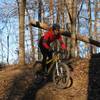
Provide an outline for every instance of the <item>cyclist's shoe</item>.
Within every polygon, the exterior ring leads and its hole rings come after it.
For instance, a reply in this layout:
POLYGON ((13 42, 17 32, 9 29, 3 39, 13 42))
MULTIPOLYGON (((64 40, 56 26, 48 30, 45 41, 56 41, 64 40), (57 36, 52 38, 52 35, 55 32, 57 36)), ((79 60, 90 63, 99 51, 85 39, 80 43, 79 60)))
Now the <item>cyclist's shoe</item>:
POLYGON ((42 72, 43 78, 45 82, 48 80, 48 73, 46 72, 42 72))
POLYGON ((44 76, 47 76, 48 78, 48 73, 46 72, 44 72, 44 76))
POLYGON ((44 79, 42 76, 40 76, 35 79, 35 83, 38 84, 42 83, 44 79))
POLYGON ((43 76, 48 76, 48 73, 44 71, 43 71, 39 74, 43 76))

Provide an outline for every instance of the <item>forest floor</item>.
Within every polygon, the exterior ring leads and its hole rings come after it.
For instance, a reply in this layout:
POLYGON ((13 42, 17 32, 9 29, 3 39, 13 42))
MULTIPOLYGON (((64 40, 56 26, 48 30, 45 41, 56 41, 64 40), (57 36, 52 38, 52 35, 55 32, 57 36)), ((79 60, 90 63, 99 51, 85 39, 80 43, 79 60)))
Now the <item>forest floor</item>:
POLYGON ((73 82, 71 86, 65 89, 57 89, 51 81, 45 82, 45 81, 40 84, 37 84, 37 83, 33 76, 34 76, 34 68, 37 67, 38 70, 41 64, 39 63, 36 65, 36 63, 28 65, 23 66, 13 65, 10 66, 0 70, 0 100, 100 100, 100 54, 90 57, 92 58, 90 59, 80 59, 78 58, 72 59, 72 63, 70 64, 72 69, 71 70, 71 75, 73 82))

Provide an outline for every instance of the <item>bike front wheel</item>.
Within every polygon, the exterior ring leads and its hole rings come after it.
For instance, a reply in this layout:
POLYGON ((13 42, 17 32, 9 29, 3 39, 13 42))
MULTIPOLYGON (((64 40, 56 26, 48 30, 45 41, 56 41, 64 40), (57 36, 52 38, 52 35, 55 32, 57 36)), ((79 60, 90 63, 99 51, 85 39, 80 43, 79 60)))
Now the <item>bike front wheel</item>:
POLYGON ((70 81, 70 73, 69 68, 66 64, 62 63, 59 63, 58 66, 58 70, 55 66, 55 69, 53 71, 53 81, 56 87, 62 89, 67 88, 68 85, 70 81))

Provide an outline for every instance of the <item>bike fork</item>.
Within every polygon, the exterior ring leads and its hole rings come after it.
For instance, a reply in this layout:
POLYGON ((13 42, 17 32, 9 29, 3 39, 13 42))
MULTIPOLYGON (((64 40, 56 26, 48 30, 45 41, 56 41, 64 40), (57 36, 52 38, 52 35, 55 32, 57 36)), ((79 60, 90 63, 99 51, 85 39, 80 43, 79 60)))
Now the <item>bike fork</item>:
POLYGON ((63 70, 61 66, 59 70, 58 63, 57 61, 56 64, 57 75, 60 76, 60 73, 64 73, 63 72, 63 70), (59 71, 60 69, 60 72, 59 71))
POLYGON ((58 77, 60 75, 59 71, 58 64, 56 61, 56 68, 58 77))

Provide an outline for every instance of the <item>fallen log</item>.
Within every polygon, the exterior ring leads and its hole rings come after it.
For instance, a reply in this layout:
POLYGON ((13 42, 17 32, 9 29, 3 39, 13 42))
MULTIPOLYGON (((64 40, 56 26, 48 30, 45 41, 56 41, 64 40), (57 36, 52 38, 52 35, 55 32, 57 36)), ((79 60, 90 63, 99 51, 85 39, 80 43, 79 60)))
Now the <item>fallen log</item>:
MULTIPOLYGON (((87 37, 83 35, 77 34, 76 35, 76 39, 84 42, 89 43, 98 47, 100 47, 100 42, 87 37)), ((30 22, 30 26, 31 25, 35 27, 41 28, 42 29, 47 30, 52 26, 48 26, 48 24, 42 22, 36 21, 31 18, 30 22)), ((62 29, 60 31, 63 36, 71 37, 71 35, 72 33, 65 31, 62 29)))
MULTIPOLYGON (((100 42, 87 37, 83 35, 77 34, 76 35, 76 39, 82 41, 86 43, 89 43, 98 47, 100 47, 100 42)), ((66 31, 61 34, 68 37, 71 37, 71 33, 70 33, 66 31)))

